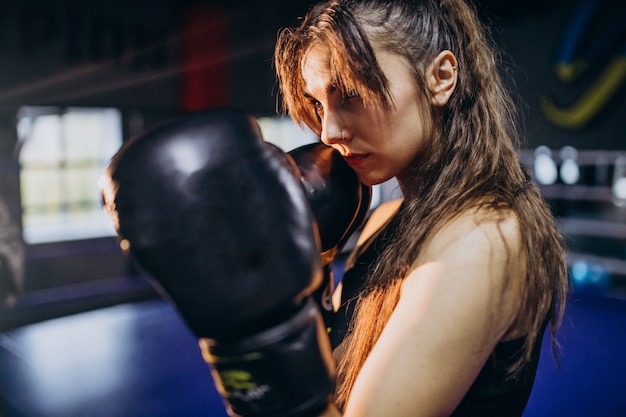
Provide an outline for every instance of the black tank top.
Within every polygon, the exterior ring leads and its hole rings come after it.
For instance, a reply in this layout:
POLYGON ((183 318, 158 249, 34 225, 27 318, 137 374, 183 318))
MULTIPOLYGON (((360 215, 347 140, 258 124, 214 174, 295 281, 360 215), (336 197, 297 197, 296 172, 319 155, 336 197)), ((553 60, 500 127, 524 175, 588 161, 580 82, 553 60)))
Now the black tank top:
MULTIPOLYGON (((546 320, 535 343, 531 360, 526 363, 516 379, 507 378, 507 370, 521 355, 525 337, 509 341, 498 343, 478 376, 453 414, 452 417, 517 417, 522 416, 531 392, 537 369, 543 335, 546 325, 546 320)), ((397 227, 397 217, 396 215, 379 235, 374 238, 364 251, 348 261, 342 280, 343 287, 341 305, 330 324, 330 338, 333 349, 339 346, 347 333, 352 319, 357 296, 363 288, 371 267, 391 238, 397 227)))

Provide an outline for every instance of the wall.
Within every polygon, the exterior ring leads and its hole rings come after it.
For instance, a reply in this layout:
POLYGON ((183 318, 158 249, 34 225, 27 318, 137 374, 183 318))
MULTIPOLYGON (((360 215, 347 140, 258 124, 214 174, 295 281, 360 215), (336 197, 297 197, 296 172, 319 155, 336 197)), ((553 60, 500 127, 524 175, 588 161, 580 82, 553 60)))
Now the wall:
MULTIPOLYGON (((271 64, 273 46, 279 29, 294 23, 308 8, 309 1, 179 1, 65 0, 54 2, 35 0, 10 0, 0 6, 0 192, 18 223, 20 216, 15 120, 16 110, 23 105, 44 105, 115 106, 123 111, 125 137, 130 136, 158 121, 188 110, 221 105, 231 105, 259 114, 273 114, 276 109, 276 86, 271 64)), ((544 144, 557 152, 567 144, 583 151, 626 150, 625 130, 622 118, 626 111, 624 95, 624 32, 619 32, 625 13, 624 3, 617 0, 591 1, 600 5, 600 12, 583 31, 576 31, 575 22, 586 22, 590 12, 584 12, 578 21, 574 16, 587 1, 483 0, 479 7, 482 16, 492 24, 494 39, 503 49, 503 71, 512 77, 511 86, 518 96, 523 112, 529 159, 527 163, 532 172, 532 149, 544 144), (578 77, 568 81, 554 69, 581 59, 587 63, 578 77), (568 49, 566 41, 580 40, 581 49, 568 49), (605 91, 598 87, 604 80, 614 81, 605 91), (614 73, 609 77, 604 73, 612 64, 614 73), (544 106, 550 100, 555 106, 544 106), (617 32, 608 30, 615 25, 617 32)), ((73 283, 134 272, 120 256, 115 241, 107 240, 27 248, 27 287, 33 290, 53 286, 60 282, 73 283)), ((586 193, 573 198, 558 183, 559 188, 552 187, 555 207, 566 215, 573 201, 587 201, 586 193)), ((592 201, 592 212, 597 213, 609 207, 620 227, 624 222, 606 200, 592 201)))

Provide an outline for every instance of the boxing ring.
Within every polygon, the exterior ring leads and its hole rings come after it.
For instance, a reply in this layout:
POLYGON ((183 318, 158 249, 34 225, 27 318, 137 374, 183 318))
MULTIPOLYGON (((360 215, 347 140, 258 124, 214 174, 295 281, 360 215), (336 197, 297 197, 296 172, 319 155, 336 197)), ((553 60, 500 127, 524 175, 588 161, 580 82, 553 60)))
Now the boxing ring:
MULTIPOLYGON (((172 308, 148 288, 134 281, 126 295, 126 300, 117 304, 110 302, 111 293, 96 297, 97 288, 85 289, 83 300, 74 300, 75 312, 57 310, 59 316, 7 329, 0 334, 0 390, 3 402, 0 415, 4 417, 173 417, 196 416, 227 417, 222 402, 216 391, 207 366, 201 359, 195 339, 172 308), (94 308, 87 309, 87 298, 94 308)), ((626 378, 626 359, 623 354, 626 343, 626 300, 604 297, 594 294, 574 293, 569 303, 560 336, 562 346, 558 370, 550 353, 549 338, 545 338, 535 386, 524 417, 554 415, 612 417, 623 414, 626 409, 626 398, 623 394, 626 378)), ((118 293, 118 300, 124 300, 124 294, 118 293)), ((73 304, 67 298, 62 305, 73 304)))

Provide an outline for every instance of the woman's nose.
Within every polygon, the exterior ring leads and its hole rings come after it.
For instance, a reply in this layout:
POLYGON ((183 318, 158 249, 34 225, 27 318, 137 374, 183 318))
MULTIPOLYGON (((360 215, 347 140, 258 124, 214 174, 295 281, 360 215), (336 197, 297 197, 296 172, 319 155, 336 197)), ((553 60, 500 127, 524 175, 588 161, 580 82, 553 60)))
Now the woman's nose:
POLYGON ((321 138, 322 142, 329 146, 343 140, 343 125, 337 117, 331 113, 330 115, 327 111, 322 122, 322 127, 321 138))

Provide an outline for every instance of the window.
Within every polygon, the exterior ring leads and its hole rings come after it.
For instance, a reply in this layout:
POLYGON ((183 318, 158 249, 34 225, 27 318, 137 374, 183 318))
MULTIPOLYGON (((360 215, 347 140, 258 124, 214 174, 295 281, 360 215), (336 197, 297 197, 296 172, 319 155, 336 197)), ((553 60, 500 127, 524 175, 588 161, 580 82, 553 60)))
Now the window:
POLYGON ((97 182, 112 157, 122 144, 122 129, 121 114, 117 109, 103 108, 24 107, 19 110, 17 121, 18 136, 21 147, 19 155, 23 233, 25 241, 30 244, 84 239, 116 235, 111 222, 103 211, 97 182))
POLYGON ((300 146, 315 142, 319 140, 310 130, 303 129, 298 125, 289 117, 272 116, 268 117, 256 117, 265 140, 276 145, 286 152, 290 151, 300 146))

